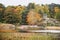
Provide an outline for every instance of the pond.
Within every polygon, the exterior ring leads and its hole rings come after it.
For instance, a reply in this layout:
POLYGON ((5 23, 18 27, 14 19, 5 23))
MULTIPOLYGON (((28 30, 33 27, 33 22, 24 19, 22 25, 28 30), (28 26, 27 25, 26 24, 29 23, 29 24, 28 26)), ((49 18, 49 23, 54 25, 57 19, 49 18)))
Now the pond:
POLYGON ((44 33, 60 33, 60 30, 28 30, 29 32, 33 32, 44 33))

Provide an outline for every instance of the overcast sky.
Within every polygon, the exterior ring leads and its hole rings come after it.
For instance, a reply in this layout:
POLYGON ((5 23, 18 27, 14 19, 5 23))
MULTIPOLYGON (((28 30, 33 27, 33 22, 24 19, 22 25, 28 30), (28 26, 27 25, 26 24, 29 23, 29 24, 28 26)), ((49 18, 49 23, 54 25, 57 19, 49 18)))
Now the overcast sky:
POLYGON ((27 3, 31 3, 42 4, 49 4, 53 3, 60 4, 60 0, 0 0, 0 3, 4 4, 5 6, 12 5, 23 5, 27 6, 29 4, 27 3))

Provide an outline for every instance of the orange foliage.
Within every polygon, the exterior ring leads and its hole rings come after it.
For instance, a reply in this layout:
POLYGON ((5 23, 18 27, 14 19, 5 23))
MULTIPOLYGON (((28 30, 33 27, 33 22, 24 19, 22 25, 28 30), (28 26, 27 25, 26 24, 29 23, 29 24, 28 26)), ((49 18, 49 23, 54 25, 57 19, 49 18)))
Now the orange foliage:
POLYGON ((27 16, 27 20, 28 24, 37 24, 37 22, 41 20, 41 15, 40 14, 33 11, 30 11, 27 16))

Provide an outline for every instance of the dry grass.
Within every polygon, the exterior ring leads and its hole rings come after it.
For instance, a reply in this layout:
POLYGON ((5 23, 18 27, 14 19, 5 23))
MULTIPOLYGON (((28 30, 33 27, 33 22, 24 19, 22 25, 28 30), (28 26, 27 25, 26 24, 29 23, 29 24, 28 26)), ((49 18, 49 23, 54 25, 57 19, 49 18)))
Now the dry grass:
POLYGON ((0 32, 18 32, 15 30, 0 30, 0 32))
POLYGON ((60 30, 60 27, 51 26, 47 26, 46 28, 45 26, 45 29, 52 30, 60 30))
POLYGON ((38 33, 0 33, 0 40, 52 40, 52 36, 45 35, 38 33))

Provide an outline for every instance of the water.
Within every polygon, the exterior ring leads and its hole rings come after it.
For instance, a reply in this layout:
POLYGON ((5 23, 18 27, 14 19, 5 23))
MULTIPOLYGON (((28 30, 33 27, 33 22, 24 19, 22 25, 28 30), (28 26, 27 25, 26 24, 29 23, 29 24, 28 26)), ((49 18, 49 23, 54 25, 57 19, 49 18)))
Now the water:
POLYGON ((60 30, 28 30, 31 32, 36 32, 47 33, 60 33, 60 30))

